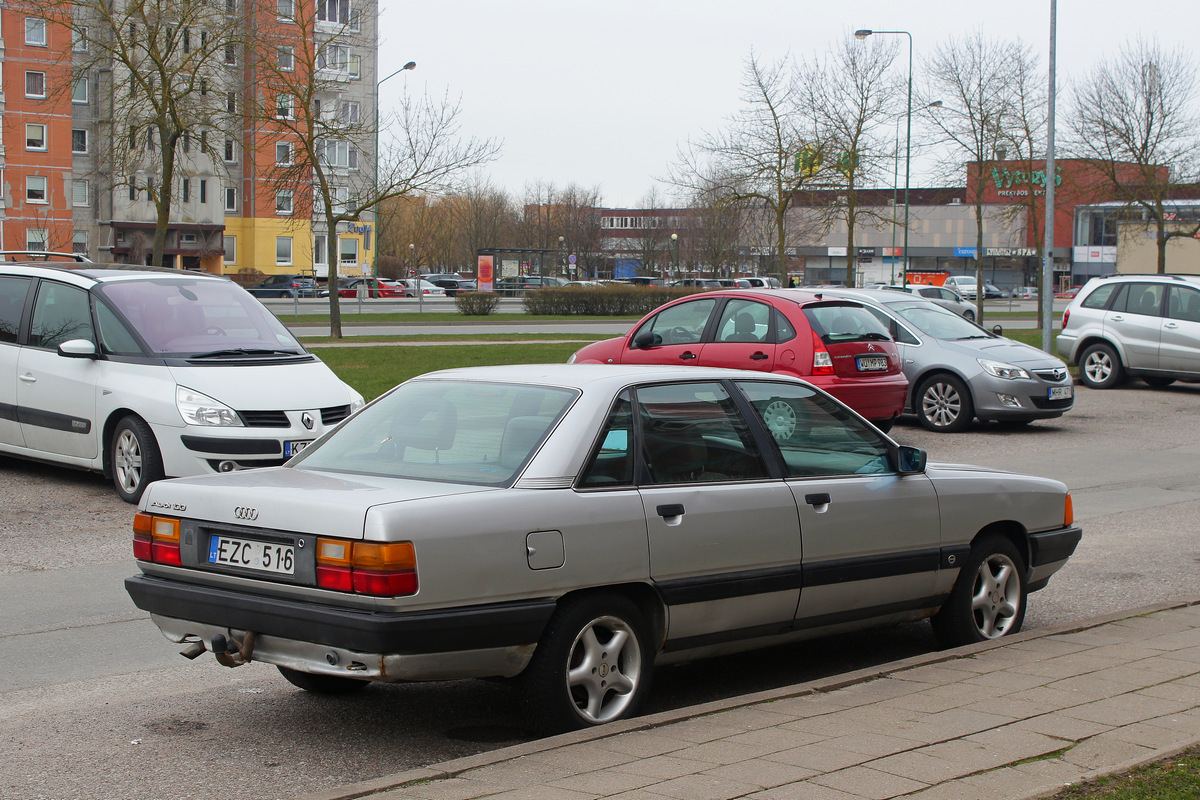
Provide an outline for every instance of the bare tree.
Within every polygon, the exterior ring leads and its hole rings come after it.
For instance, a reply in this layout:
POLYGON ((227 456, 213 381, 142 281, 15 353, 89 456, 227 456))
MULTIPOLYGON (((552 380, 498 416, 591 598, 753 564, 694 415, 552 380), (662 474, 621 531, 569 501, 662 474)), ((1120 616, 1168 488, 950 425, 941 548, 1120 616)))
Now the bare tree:
POLYGON ((572 183, 559 190, 552 182, 537 182, 526 187, 518 239, 522 247, 549 250, 563 250, 563 256, 576 255, 576 269, 587 275, 606 267, 607 255, 602 248, 600 218, 603 196, 598 186, 588 189, 572 183), (563 240, 560 248, 559 237, 563 240))
POLYGON ((861 204, 859 191, 880 182, 893 158, 888 133, 897 114, 902 111, 890 69, 898 51, 898 42, 880 37, 860 41, 849 35, 843 37, 822 59, 804 60, 797 73, 796 92, 813 112, 830 145, 835 169, 825 173, 837 191, 839 201, 823 207, 829 222, 844 221, 847 227, 846 286, 855 286, 857 257, 855 234, 859 223, 873 225, 892 220, 893 214, 882 216, 880 207, 861 204))
POLYGON ((155 227, 150 262, 161 267, 169 225, 182 200, 181 187, 188 177, 199 175, 217 178, 224 132, 240 129, 240 121, 227 113, 223 104, 231 81, 241 80, 241 74, 231 75, 230 68, 240 64, 245 43, 243 20, 209 0, 48 0, 71 31, 74 45, 62 58, 71 60, 73 80, 86 80, 99 73, 110 74, 110 139, 102 153, 102 171, 114 187, 129 186, 132 201, 144 191, 154 204, 155 227))
POLYGON ((500 147, 495 141, 461 136, 459 102, 447 96, 437 99, 403 93, 397 113, 386 117, 364 113, 357 102, 343 98, 352 45, 359 41, 356 21, 345 21, 332 31, 327 20, 318 21, 319 5, 296 3, 293 22, 286 34, 261 33, 260 57, 255 65, 256 103, 254 116, 277 155, 267 173, 277 198, 284 197, 294 204, 294 216, 312 214, 325 228, 328 266, 331 336, 341 338, 341 315, 336 288, 339 257, 338 226, 358 219, 387 200, 413 193, 435 193, 451 189, 469 172, 497 156, 500 147), (359 169, 359 158, 362 153, 376 153, 374 169, 359 169), (311 194, 311 205, 306 206, 301 199, 311 194), (316 46, 297 46, 298 41, 316 46))
POLYGON ((983 196, 986 179, 983 164, 994 159, 998 148, 1006 143, 1005 127, 1017 104, 1017 85, 1013 69, 1022 48, 1021 43, 990 39, 977 32, 969 36, 952 38, 938 46, 924 66, 925 114, 944 141, 952 146, 948 158, 960 168, 966 167, 969 192, 972 196, 976 226, 976 320, 982 323, 984 294, 982 269, 984 214, 983 196))
POLYGON ((1118 200, 1126 204, 1127 211, 1137 211, 1155 227, 1157 251, 1157 272, 1166 273, 1167 244, 1171 239, 1193 237, 1200 233, 1200 219, 1176 224, 1170 200, 1177 195, 1182 185, 1195 182, 1200 164, 1200 117, 1197 112, 1196 64, 1183 48, 1165 50, 1155 42, 1138 39, 1124 46, 1118 53, 1101 61, 1075 85, 1069 121, 1071 150, 1089 162, 1118 200))
POLYGON ((767 270, 786 279, 786 251, 790 243, 788 212, 797 199, 797 193, 812 186, 821 185, 832 168, 830 162, 835 148, 809 106, 799 101, 793 89, 790 58, 763 66, 752 53, 746 61, 743 82, 743 108, 733 116, 725 130, 708 134, 681 150, 669 180, 687 192, 716 189, 721 196, 744 203, 744 207, 762 223, 756 229, 768 235, 762 247, 770 253, 771 263, 767 270), (713 176, 720 176, 720 186, 712 186, 713 176))
POLYGON ((732 276, 735 268, 739 265, 740 245, 746 225, 746 214, 744 202, 728 194, 723 194, 720 188, 725 182, 713 179, 708 189, 694 190, 689 203, 690 213, 687 218, 688 231, 687 238, 689 248, 698 263, 710 266, 715 276, 726 274, 732 276))

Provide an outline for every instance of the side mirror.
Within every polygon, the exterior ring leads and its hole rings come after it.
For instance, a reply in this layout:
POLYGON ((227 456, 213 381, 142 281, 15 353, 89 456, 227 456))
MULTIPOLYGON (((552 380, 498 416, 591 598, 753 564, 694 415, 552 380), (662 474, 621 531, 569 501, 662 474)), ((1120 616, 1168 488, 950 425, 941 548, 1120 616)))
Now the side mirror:
POLYGON ((927 453, 921 449, 909 446, 900 445, 897 452, 898 470, 901 474, 920 474, 925 472, 927 460, 927 453))
POLYGON ((647 330, 638 333, 634 338, 632 342, 634 349, 647 349, 661 344, 661 337, 651 331, 647 330))
POLYGON ((1003 329, 1000 324, 996 324, 991 329, 994 334, 999 336, 1003 334, 1003 329))
POLYGON ((91 341, 80 339, 76 339, 63 342, 58 346, 58 355, 69 358, 79 358, 94 359, 98 357, 97 351, 95 346, 91 341))

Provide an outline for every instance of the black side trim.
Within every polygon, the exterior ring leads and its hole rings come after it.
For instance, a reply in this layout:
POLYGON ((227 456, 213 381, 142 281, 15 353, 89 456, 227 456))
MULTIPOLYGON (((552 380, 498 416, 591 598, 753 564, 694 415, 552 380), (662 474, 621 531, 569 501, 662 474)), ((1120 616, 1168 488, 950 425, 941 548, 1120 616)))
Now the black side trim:
POLYGON ((278 456, 282 454, 282 446, 278 440, 216 438, 191 436, 185 435, 180 438, 184 446, 191 451, 204 453, 243 455, 273 455, 278 456))
POLYGON ((1070 558, 1082 537, 1082 530, 1074 525, 1055 530, 1035 533, 1029 535, 1031 555, 1031 566, 1036 567, 1070 558))
POLYGON ((800 565, 790 565, 784 567, 728 573, 656 582, 655 585, 668 605, 679 605, 717 600, 800 588, 804 583, 804 573, 800 565))
POLYGON ((56 413, 23 407, 16 407, 16 418, 20 423, 78 434, 89 434, 93 423, 89 420, 82 419, 56 413))
POLYGON ((127 578, 124 586, 138 608, 153 614, 370 653, 417 654, 458 651, 483 648, 536 644, 556 605, 552 598, 430 611, 391 613, 339 608, 311 602, 272 598, 142 575, 127 578))
POLYGON ((17 406, 10 404, 0 403, 0 419, 7 420, 15 422, 18 421, 17 406))
POLYGON ((969 557, 971 550, 970 544, 942 547, 940 553, 941 560, 940 569, 956 569, 960 568, 964 560, 969 557))
POLYGON ((837 559, 804 565, 804 587, 811 587, 912 574, 937 571, 941 563, 941 552, 938 548, 902 553, 893 553, 844 559, 837 559))
POLYGON ((891 614, 922 609, 938 609, 945 601, 948 594, 920 598, 904 601, 797 619, 793 627, 798 630, 815 628, 844 623, 855 622, 891 614))

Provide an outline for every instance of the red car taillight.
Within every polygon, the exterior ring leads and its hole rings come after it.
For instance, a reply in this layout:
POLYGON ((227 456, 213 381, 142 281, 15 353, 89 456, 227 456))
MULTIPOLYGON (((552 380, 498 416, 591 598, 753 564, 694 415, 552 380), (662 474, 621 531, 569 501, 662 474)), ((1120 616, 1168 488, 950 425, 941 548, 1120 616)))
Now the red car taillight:
POLYGON ((320 537, 317 546, 317 584, 320 588, 378 596, 402 596, 415 594, 418 588, 415 549, 411 542, 389 543, 356 542, 320 537))
POLYGON ((1062 320, 1062 328, 1066 329, 1070 314, 1069 308, 1064 310, 1062 320))
POLYGON ((144 561, 177 566, 181 565, 181 557, 179 541, 180 523, 178 519, 153 516, 145 513, 136 513, 134 521, 134 554, 136 559, 144 561))
POLYGON ((821 338, 815 331, 812 331, 813 349, 813 354, 812 375, 833 375, 835 372, 831 357, 821 338))

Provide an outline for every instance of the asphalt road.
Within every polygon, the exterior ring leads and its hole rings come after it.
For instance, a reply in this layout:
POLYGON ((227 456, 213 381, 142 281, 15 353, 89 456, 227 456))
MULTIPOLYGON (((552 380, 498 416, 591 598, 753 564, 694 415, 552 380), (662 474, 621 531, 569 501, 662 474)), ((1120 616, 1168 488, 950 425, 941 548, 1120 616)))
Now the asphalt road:
MULTIPOLYGON (((286 798, 520 741, 528 736, 519 726, 514 691, 505 684, 476 681, 376 687, 348 699, 317 698, 296 690, 265 664, 226 670, 209 657, 185 661, 125 596, 120 579, 136 571, 130 553, 132 510, 98 476, 0 458, 0 688, 1 796, 4 800, 146 798, 286 798)), ((1137 382, 1120 391, 1095 392, 1080 388, 1076 409, 1060 420, 1021 426, 982 425, 965 434, 933 435, 906 421, 892 431, 896 440, 928 449, 933 460, 971 462, 1051 476, 1068 482, 1085 536, 1073 559, 1045 590, 1032 596, 1025 628, 1036 629, 1195 593, 1196 564, 1200 559, 1200 475, 1195 467, 1200 453, 1200 385, 1153 390, 1137 382)), ((911 655, 934 646, 927 625, 912 625, 661 670, 648 710, 660 710, 797 682, 911 655)))

